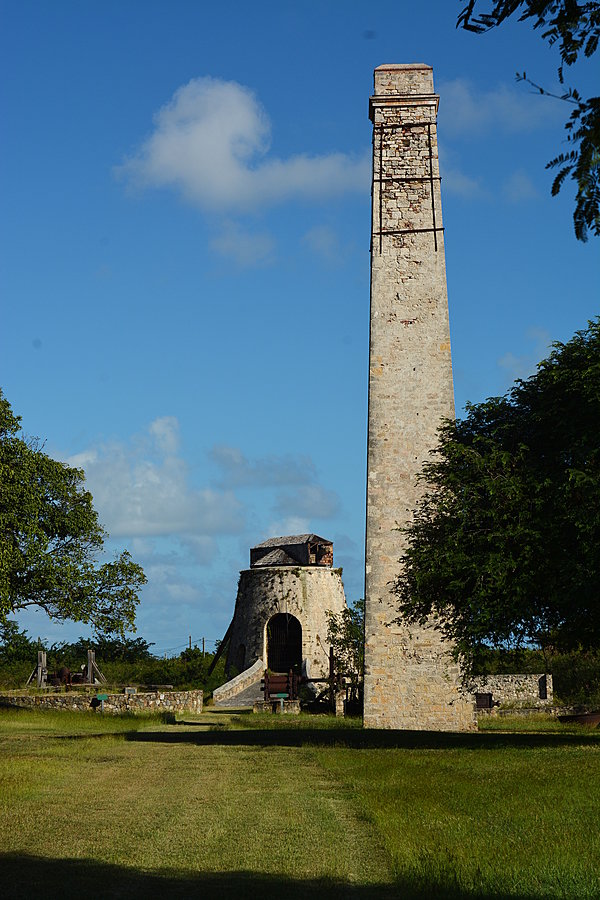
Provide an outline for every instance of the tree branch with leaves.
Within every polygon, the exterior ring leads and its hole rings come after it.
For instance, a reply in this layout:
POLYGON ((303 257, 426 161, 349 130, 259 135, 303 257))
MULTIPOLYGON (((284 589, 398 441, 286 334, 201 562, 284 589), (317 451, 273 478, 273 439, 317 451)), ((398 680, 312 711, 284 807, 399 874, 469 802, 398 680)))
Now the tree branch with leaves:
MULTIPOLYGON (((552 46, 557 43, 562 63, 558 67, 559 83, 564 86, 564 66, 573 66, 582 54, 587 59, 596 53, 600 36, 600 3, 594 1, 579 3, 574 0, 495 0, 489 12, 480 12, 481 0, 470 0, 458 16, 457 27, 479 34, 490 31, 518 13, 518 21, 532 20, 534 29, 541 29, 543 38, 552 46)), ((547 90, 523 73, 517 73, 517 80, 526 82, 540 94, 554 97, 572 105, 573 109, 565 125, 569 150, 560 153, 547 163, 546 168, 557 170, 551 189, 552 196, 558 195, 569 175, 576 184, 574 226, 576 237, 585 243, 589 231, 600 237, 600 97, 583 98, 577 88, 569 87, 559 94, 547 90)))

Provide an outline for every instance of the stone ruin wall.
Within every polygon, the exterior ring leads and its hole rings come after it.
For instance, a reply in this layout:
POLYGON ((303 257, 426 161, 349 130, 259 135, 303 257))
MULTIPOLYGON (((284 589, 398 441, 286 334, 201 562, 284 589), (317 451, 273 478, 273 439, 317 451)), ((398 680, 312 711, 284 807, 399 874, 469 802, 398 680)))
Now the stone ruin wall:
POLYGON ((241 643, 245 646, 244 668, 250 667, 257 659, 262 659, 265 668, 267 663, 266 626, 271 617, 279 613, 289 613, 298 619, 302 627, 302 644, 303 668, 308 677, 326 677, 328 673, 327 610, 338 613, 347 607, 340 569, 321 567, 302 567, 282 566, 249 569, 241 571, 236 602, 227 665, 236 665, 241 643))
POLYGON ((553 680, 551 674, 504 674, 500 675, 477 676, 473 680, 473 692, 492 693, 494 701, 498 700, 503 705, 513 705, 531 707, 551 707, 553 703, 553 680), (541 696, 545 691, 546 697, 541 696))
MULTIPOLYGON (((132 694, 108 694, 108 700, 104 701, 104 712, 109 714, 157 712, 186 712, 201 713, 203 704, 203 690, 190 690, 188 691, 157 691, 132 694)), ((88 712, 92 710, 91 702, 97 694, 81 693, 77 691, 62 693, 28 694, 0 694, 0 706, 8 706, 25 708, 69 710, 88 712)), ((99 689, 97 693, 104 693, 99 689)))
POLYGON ((475 727, 473 698, 462 694, 459 670, 434 628, 393 624, 397 615, 395 597, 389 588, 397 576, 404 542, 397 528, 409 522, 422 490, 416 477, 437 442, 437 429, 443 417, 454 417, 454 408, 436 124, 438 98, 433 89, 432 69, 419 64, 405 66, 383 66, 375 70, 375 93, 369 110, 374 125, 371 278, 371 303, 366 544, 365 705, 364 722, 367 727, 445 730, 463 730, 475 727))

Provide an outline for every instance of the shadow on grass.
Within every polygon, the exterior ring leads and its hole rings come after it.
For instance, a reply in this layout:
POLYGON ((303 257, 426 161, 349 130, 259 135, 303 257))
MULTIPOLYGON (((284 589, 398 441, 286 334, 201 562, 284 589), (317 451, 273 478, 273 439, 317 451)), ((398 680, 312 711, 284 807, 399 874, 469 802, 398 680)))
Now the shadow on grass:
POLYGON ((2 873, 2 897, 6 900, 13 900, 39 896, 47 900, 79 900, 83 897, 140 899, 182 897, 217 897, 221 900, 240 898, 246 900, 304 900, 307 896, 315 900, 387 900, 393 898, 424 900, 428 898, 453 898, 457 900, 480 900, 491 897, 502 900, 537 900, 544 895, 466 891, 435 879, 402 878, 393 884, 361 885, 338 880, 293 878, 245 871, 215 873, 166 871, 151 873, 90 860, 45 858, 26 854, 0 854, 0 869, 2 873))
POLYGON ((585 744, 600 745, 600 735, 597 731, 588 734, 528 733, 500 733, 494 732, 460 733, 423 731, 367 730, 341 728, 265 729, 245 728, 226 730, 217 726, 215 730, 201 731, 170 731, 167 727, 159 731, 125 732, 125 739, 130 741, 181 744, 188 743, 205 746, 269 746, 292 747, 312 746, 329 747, 344 747, 360 749, 479 750, 492 750, 514 748, 534 749, 539 748, 565 748, 585 744))

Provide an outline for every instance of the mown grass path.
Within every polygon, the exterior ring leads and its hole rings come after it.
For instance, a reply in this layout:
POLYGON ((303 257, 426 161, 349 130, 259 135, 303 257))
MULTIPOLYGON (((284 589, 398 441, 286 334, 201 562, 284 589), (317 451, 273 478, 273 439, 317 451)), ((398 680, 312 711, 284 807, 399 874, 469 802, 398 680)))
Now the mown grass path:
MULTIPOLYGON (((147 727, 140 742, 123 735, 65 734, 44 729, 42 715, 10 714, 15 731, 5 726, 0 759, 1 796, 0 819, 5 870, 10 871, 9 896, 81 896, 81 890, 92 889, 96 896, 147 896, 149 878, 154 892, 186 896, 202 887, 204 875, 220 896, 300 896, 307 881, 320 882, 324 893, 334 885, 383 886, 391 881, 390 860, 371 827, 362 821, 344 784, 320 765, 312 749, 302 747, 264 748, 195 743, 215 721, 207 717, 205 725, 147 727), (176 743, 161 741, 163 730, 169 738, 180 737, 176 743), (31 720, 38 718, 40 731, 31 728, 31 720)), ((78 729, 77 719, 67 715, 72 729, 78 729)))
POLYGON ((8 897, 122 897, 305 897, 600 897, 600 734, 439 735, 366 732, 336 722, 206 714, 193 723, 174 725, 76 715, 0 712, 0 804, 2 895, 8 897))

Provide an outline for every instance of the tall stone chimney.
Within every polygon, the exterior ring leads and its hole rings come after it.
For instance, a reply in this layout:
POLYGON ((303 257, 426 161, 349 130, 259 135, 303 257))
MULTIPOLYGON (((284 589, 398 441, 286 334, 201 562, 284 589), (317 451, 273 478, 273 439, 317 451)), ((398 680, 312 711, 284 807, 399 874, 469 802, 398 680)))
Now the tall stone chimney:
POLYGON ((370 99, 370 117, 373 123, 373 155, 370 348, 366 550, 365 695, 364 721, 366 727, 445 730, 463 730, 474 726, 473 704, 460 694, 459 670, 434 628, 391 624, 397 615, 396 599, 389 589, 397 574, 405 543, 399 528, 409 523, 422 489, 416 478, 437 442, 437 429, 443 417, 454 417, 454 406, 436 122, 439 97, 434 93, 432 68, 424 64, 382 65, 374 71, 374 95, 370 99))

